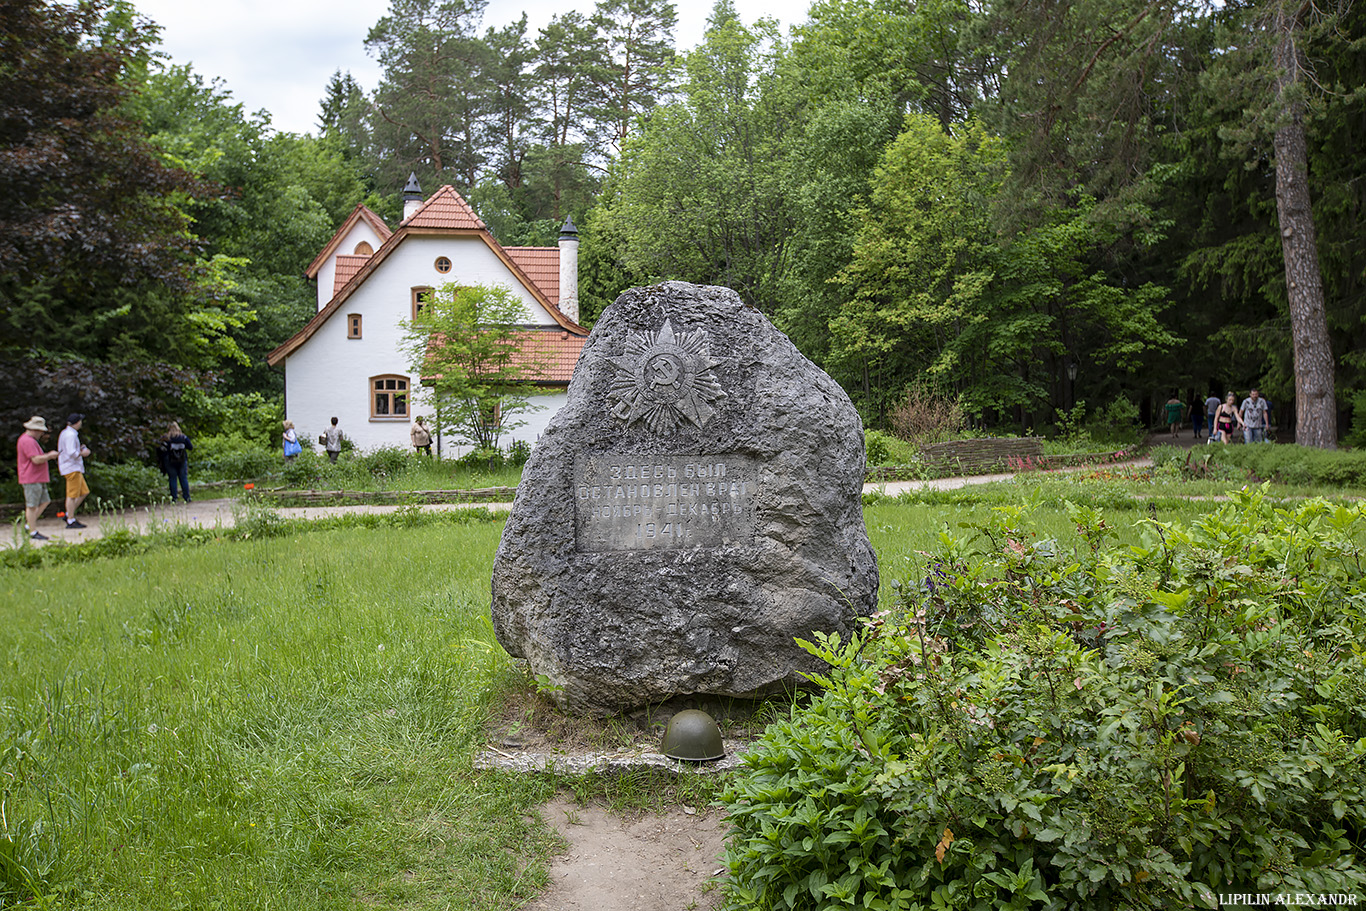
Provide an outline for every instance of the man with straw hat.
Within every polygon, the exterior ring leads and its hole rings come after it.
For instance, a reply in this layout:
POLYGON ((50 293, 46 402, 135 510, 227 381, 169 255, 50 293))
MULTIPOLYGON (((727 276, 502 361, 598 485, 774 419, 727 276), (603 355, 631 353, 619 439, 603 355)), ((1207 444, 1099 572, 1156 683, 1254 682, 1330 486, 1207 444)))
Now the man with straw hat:
POLYGON ((48 540, 46 536, 36 530, 36 523, 51 500, 48 493, 49 471, 49 462, 59 457, 56 451, 44 453, 38 438, 49 431, 45 421, 41 416, 35 416, 23 425, 25 432, 17 440, 17 468, 18 480, 24 492, 26 528, 32 540, 39 541, 48 540))

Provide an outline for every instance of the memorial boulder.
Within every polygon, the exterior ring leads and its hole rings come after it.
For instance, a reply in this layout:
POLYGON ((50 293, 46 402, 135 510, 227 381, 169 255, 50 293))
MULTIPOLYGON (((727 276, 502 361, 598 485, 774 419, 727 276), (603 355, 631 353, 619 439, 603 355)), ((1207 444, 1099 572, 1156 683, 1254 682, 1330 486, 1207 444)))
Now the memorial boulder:
POLYGON ((531 453, 494 562, 491 611, 498 640, 511 655, 525 658, 564 706, 605 713, 688 694, 752 697, 805 683, 802 675, 821 666, 793 641, 820 631, 848 635, 877 602, 878 571, 862 517, 863 439, 860 420, 847 395, 759 313, 726 288, 672 282, 627 291, 602 314, 585 345, 563 406, 531 453))

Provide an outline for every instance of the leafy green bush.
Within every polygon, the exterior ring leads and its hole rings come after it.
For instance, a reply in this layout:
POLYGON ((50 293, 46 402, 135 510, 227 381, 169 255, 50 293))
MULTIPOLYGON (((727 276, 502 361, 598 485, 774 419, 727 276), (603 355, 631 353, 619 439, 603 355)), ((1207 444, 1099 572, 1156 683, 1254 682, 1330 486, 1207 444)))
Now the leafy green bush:
POLYGON ((279 449, 284 415, 283 402, 278 398, 267 398, 258 392, 219 394, 214 387, 203 389, 191 389, 184 394, 181 405, 182 423, 193 436, 196 429, 201 436, 225 436, 244 440, 258 450, 279 449))
POLYGON ((354 459, 362 469, 377 479, 392 478, 404 472, 411 463, 414 456, 412 449, 394 446, 386 446, 365 452, 354 459))
POLYGON ((864 429, 865 441, 866 465, 873 466, 908 465, 918 461, 915 446, 890 434, 878 430, 864 429))
MULTIPOLYGON (((90 499, 82 508, 88 511, 94 509, 117 509, 145 505, 162 500, 168 496, 166 477, 155 466, 137 462, 125 462, 114 464, 86 460, 86 480, 91 490, 90 499)), ((54 501, 59 500, 63 494, 64 487, 60 482, 51 488, 54 501)))
POLYGON ((307 447, 291 461, 285 463, 281 471, 282 481, 289 487, 299 489, 313 489, 322 485, 325 472, 332 467, 326 455, 314 451, 307 447))
POLYGON ((531 451, 531 444, 523 440, 516 440, 508 446, 506 459, 506 463, 513 466, 520 467, 524 465, 529 458, 531 451))
POLYGON ((1366 390, 1358 390, 1351 394, 1352 413, 1351 424, 1347 433, 1342 439, 1343 443, 1354 448, 1361 448, 1366 447, 1366 390))
POLYGON ((264 448, 258 441, 249 440, 237 432, 214 436, 203 436, 195 440, 193 469, 200 477, 218 479, 254 479, 266 476, 278 470, 283 462, 283 456, 279 449, 264 448))
POLYGON ((864 429, 866 465, 887 465, 892 464, 892 438, 886 433, 870 429, 864 429))
POLYGON ((1275 510, 1255 491, 1186 526, 1145 522, 1143 546, 1110 551, 1114 530, 1095 509, 1071 507, 1080 537, 1069 545, 1033 536, 1023 507, 1001 507, 966 540, 944 533, 942 551, 899 587, 900 613, 876 617, 852 643, 823 637, 805 647, 832 665, 819 696, 767 731, 724 796, 733 830, 726 855, 732 904, 740 908, 1085 909, 1218 907, 1217 892, 1361 893, 1366 870, 1357 860, 1366 845, 1366 614, 1366 509, 1312 501, 1293 511, 1275 510))
POLYGON ((1125 397, 1119 397, 1111 400, 1098 410, 1094 411, 1085 422, 1086 433, 1094 441, 1105 446, 1128 447, 1136 446, 1143 441, 1144 436, 1138 405, 1125 397))
POLYGON ((1250 477, 1290 484, 1356 487, 1366 487, 1366 451, 1332 451, 1294 445, 1252 444, 1210 445, 1194 451, 1179 452, 1173 447, 1163 447, 1153 451, 1154 464, 1159 466, 1182 460, 1189 461, 1193 468, 1208 472, 1224 469, 1230 477, 1250 477))
POLYGON ((1227 447, 1209 445, 1190 449, 1174 446, 1164 445, 1154 448, 1149 454, 1159 477, 1185 480, 1244 481, 1259 481, 1254 473, 1220 457, 1220 453, 1227 447))
POLYGON ((475 449, 455 460, 457 466, 466 469, 495 470, 503 467, 506 461, 504 454, 499 448, 489 448, 485 449, 475 449))

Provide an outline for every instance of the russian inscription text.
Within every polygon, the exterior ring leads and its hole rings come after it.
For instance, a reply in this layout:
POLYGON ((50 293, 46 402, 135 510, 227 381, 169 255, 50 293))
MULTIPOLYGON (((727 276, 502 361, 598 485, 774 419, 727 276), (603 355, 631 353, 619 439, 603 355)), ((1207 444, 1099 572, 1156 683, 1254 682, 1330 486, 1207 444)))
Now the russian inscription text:
POLYGON ((752 543, 754 531, 753 498, 756 490, 757 462, 741 456, 658 456, 643 458, 636 456, 599 454, 578 456, 575 461, 576 548, 582 552, 623 551, 717 547, 729 544, 752 543))

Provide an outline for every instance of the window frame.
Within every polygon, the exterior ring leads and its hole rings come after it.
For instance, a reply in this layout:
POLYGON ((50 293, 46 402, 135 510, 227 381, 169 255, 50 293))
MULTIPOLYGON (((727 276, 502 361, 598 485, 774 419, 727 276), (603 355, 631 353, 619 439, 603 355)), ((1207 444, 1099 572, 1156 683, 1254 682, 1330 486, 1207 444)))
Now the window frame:
POLYGON ((501 397, 492 397, 487 399, 480 400, 479 405, 480 414, 479 423, 482 428, 497 433, 503 431, 501 397), (486 411, 488 404, 492 404, 491 415, 492 421, 486 419, 490 416, 486 411))
POLYGON ((347 337, 349 340, 362 338, 362 314, 356 313, 347 314, 347 337))
POLYGON ((416 320, 420 310, 420 305, 428 303, 434 293, 434 289, 430 286, 415 286, 411 288, 411 319, 416 320), (426 300, 421 299, 422 295, 428 295, 426 300))
POLYGON ((447 275, 452 271, 453 265, 449 257, 443 255, 437 257, 434 261, 434 268, 440 274, 447 275))
POLYGON ((395 422, 410 423, 412 414, 412 382, 408 376, 401 374, 383 374, 369 377, 367 381, 367 396, 371 422, 395 422), (387 413, 381 413, 376 406, 380 395, 386 396, 387 402, 387 413), (402 399, 403 413, 396 413, 396 400, 402 399), (381 386, 391 382, 392 386, 381 386))
POLYGON ((362 240, 354 246, 353 255, 369 256, 373 254, 374 250, 371 244, 368 241, 362 240))

